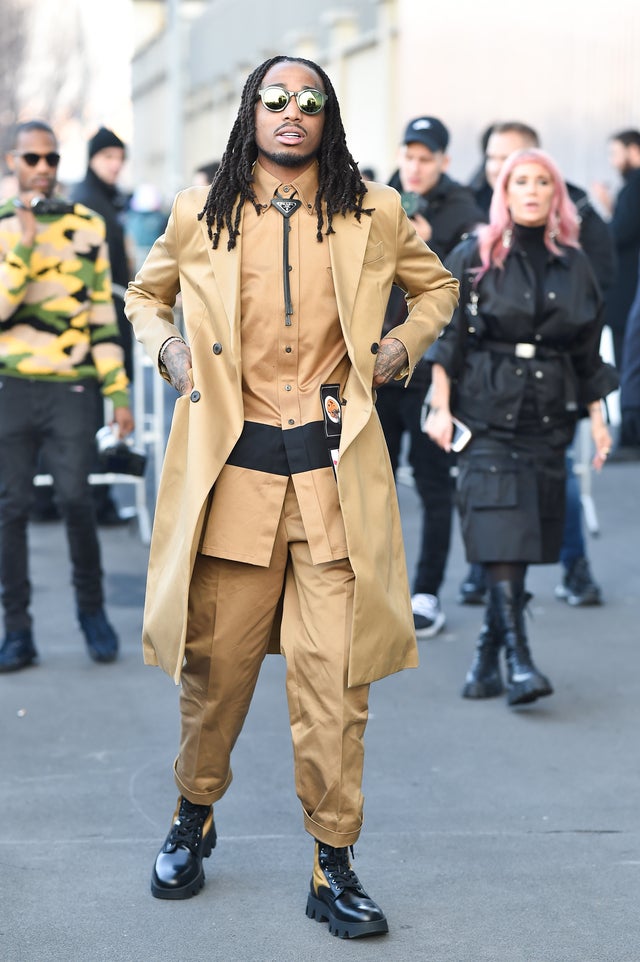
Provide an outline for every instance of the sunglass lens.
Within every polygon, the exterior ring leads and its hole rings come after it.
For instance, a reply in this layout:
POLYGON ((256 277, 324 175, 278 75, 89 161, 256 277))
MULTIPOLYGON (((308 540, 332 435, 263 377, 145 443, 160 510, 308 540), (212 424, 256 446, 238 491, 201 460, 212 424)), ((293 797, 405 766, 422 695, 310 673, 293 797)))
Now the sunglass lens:
POLYGON ((31 167, 35 167, 41 159, 44 159, 49 167, 55 167, 59 164, 60 157, 59 153, 51 152, 45 155, 42 155, 35 153, 28 152, 21 155, 26 164, 31 167))
POLYGON ((289 102, 289 97, 286 91, 279 87, 275 86, 269 86, 261 91, 261 99, 264 106, 269 110, 277 112, 283 110, 289 102))
POLYGON ((301 111, 307 114, 314 114, 322 110, 324 103, 322 92, 311 89, 300 91, 297 95, 297 100, 301 111))

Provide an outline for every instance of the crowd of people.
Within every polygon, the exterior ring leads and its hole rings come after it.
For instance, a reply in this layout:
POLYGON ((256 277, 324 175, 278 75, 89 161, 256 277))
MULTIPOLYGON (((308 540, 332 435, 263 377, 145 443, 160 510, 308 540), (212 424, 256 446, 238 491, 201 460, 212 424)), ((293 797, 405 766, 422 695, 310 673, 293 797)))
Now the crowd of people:
POLYGON ((144 613, 143 658, 180 682, 181 737, 174 772, 179 795, 169 832, 153 864, 151 890, 155 898, 181 900, 195 895, 205 882, 203 865, 218 841, 212 807, 230 789, 232 751, 246 718, 263 659, 270 650, 284 654, 296 786, 304 828, 315 841, 306 913, 343 939, 385 933, 388 920, 353 871, 349 853, 362 831, 364 741, 370 683, 418 663, 418 640, 434 637, 447 623, 440 601, 457 507, 469 570, 459 600, 485 604, 484 619, 461 694, 471 700, 505 695, 510 707, 552 695, 554 685, 533 660, 524 620, 528 566, 563 562, 557 596, 576 606, 604 602, 587 557, 571 449, 580 420, 590 419, 595 467, 640 456, 640 132, 629 130, 611 137, 611 160, 625 182, 615 199, 599 189, 600 215, 584 190, 568 182, 531 127, 519 121, 492 124, 483 137, 483 163, 468 186, 448 176, 450 132, 439 117, 417 116, 403 130, 396 169, 385 186, 357 166, 347 146, 336 93, 324 69, 309 60, 279 56, 265 61, 249 75, 223 157, 198 169, 167 215, 157 189, 145 184, 129 195, 118 187, 127 147, 113 131, 101 127, 89 141, 86 177, 65 196, 57 189, 58 145, 54 131, 40 120, 20 124, 6 166, 15 180, 0 209, 0 572, 5 626, 0 672, 18 671, 36 663, 26 533, 34 499, 32 477, 43 465, 52 475, 56 509, 66 525, 78 622, 95 662, 116 660, 119 640, 105 613, 98 528, 101 512, 115 511, 109 490, 97 495, 87 481, 107 398, 122 438, 134 430, 130 407, 134 335, 177 396, 155 512, 144 613), (395 486, 404 459, 409 463, 423 513, 419 555, 410 588, 395 486), (614 440, 606 416, 606 397, 621 385, 621 435, 614 440), (613 330, 615 364, 603 361, 599 345, 605 322, 613 330), (184 323, 176 327, 174 309, 179 296, 184 323), (463 442, 453 443, 455 422, 463 442))

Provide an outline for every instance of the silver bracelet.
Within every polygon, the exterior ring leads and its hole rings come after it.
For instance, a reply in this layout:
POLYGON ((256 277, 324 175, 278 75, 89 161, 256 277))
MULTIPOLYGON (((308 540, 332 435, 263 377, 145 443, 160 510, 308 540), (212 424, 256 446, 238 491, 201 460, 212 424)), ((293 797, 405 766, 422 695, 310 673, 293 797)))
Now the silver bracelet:
POLYGON ((163 343, 160 349, 158 357, 160 365, 164 366, 164 355, 167 348, 170 343, 175 342, 185 343, 184 339, 178 336, 171 336, 163 343))

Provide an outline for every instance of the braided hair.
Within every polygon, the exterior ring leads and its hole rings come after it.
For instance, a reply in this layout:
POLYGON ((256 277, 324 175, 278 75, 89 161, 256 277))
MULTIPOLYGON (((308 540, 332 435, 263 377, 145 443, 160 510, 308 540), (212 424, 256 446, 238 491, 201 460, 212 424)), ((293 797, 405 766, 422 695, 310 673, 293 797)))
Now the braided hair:
POLYGON ((255 137, 255 104, 263 79, 270 68, 281 62, 299 63, 314 71, 321 79, 328 97, 325 107, 325 123, 320 147, 317 156, 319 168, 318 187, 315 199, 315 208, 317 212, 317 240, 321 243, 324 224, 323 202, 326 207, 326 235, 334 233, 332 223, 335 214, 353 212, 359 221, 363 213, 371 216, 372 209, 364 209, 362 205, 367 189, 356 164, 347 147, 345 133, 334 88, 325 72, 315 63, 306 59, 279 55, 266 60, 249 75, 243 89, 239 110, 217 172, 212 183, 204 208, 198 215, 198 220, 205 219, 213 249, 217 249, 222 230, 226 228, 229 235, 227 250, 235 248, 243 205, 249 200, 259 215, 261 211, 253 186, 253 167, 258 155, 255 137))

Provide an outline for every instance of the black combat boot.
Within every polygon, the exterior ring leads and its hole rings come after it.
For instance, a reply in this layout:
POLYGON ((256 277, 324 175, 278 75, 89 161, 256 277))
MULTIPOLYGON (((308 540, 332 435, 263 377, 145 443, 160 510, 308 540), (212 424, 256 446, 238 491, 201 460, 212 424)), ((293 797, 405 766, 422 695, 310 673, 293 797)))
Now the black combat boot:
POLYGON ((512 581, 502 581, 491 587, 491 594, 496 616, 501 625, 506 652, 508 704, 513 705, 525 704, 554 693, 550 681, 534 666, 528 644, 524 621, 524 609, 531 596, 526 593, 522 582, 512 581))
POLYGON ((307 916, 320 922, 328 922, 330 933, 341 938, 351 938, 388 932, 388 925, 384 914, 378 905, 367 895, 356 874, 351 868, 348 847, 336 848, 317 841, 315 847, 314 867, 306 909, 307 916))
POLYGON ((466 676, 462 692, 463 697, 471 699, 478 699, 494 697, 504 693, 504 687, 500 667, 500 652, 502 645, 502 637, 500 631, 500 626, 496 619, 493 609, 493 602, 490 595, 486 606, 484 622, 477 641, 475 656, 471 666, 466 676))
POLYGON ((31 628, 8 631, 0 649, 0 672, 16 671, 37 663, 38 655, 33 640, 31 628))
POLYGON ((180 795, 171 829, 155 861, 151 883, 151 891, 156 898, 169 899, 185 899, 196 895, 203 886, 205 878, 202 862, 204 858, 209 857, 216 844, 216 834, 212 806, 195 805, 180 795))
POLYGON ((469 568, 466 576, 459 589, 458 599, 458 603, 469 605, 480 605, 484 604, 487 598, 487 585, 486 574, 482 564, 472 563, 469 568))

